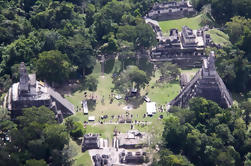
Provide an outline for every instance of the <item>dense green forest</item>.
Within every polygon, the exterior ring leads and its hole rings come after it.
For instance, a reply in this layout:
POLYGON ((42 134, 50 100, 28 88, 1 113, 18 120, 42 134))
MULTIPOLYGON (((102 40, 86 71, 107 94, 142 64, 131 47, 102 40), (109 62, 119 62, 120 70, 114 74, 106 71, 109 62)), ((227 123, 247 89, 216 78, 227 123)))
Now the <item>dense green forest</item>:
POLYGON ((74 0, 57 1, 47 0, 39 0, 35 1, 23 0, 11 1, 5 0, 0 2, 0 41, 1 45, 0 54, 0 73, 1 79, 0 83, 1 91, 5 91, 12 81, 17 81, 18 75, 18 64, 22 61, 28 65, 31 72, 36 72, 39 79, 52 83, 62 83, 70 79, 79 78, 87 73, 89 73, 96 61, 96 56, 101 54, 108 56, 115 54, 122 48, 130 47, 132 50, 139 51, 149 48, 156 43, 155 39, 155 35, 149 25, 145 24, 142 17, 150 7, 150 1, 138 1, 134 0, 122 1, 98 0, 94 1, 74 0))
POLYGON ((69 141, 71 136, 74 140, 83 135, 85 131, 81 123, 77 122, 74 122, 70 119, 66 121, 64 125, 58 123, 54 118, 55 114, 51 110, 44 106, 38 108, 36 107, 28 108, 23 110, 23 115, 18 117, 15 122, 10 121, 9 117, 6 112, 5 114, 1 114, 0 121, 1 132, 0 135, 1 138, 11 138, 11 142, 6 143, 5 144, 6 140, 0 140, 0 165, 4 166, 11 165, 45 166, 49 163, 56 166, 65 165, 69 165, 73 162, 70 160, 69 147, 69 141))
POLYGON ((168 116, 165 122, 165 128, 163 134, 163 145, 162 149, 159 153, 160 155, 159 160, 154 162, 154 166, 174 165, 181 166, 201 165, 206 166, 216 165, 227 166, 239 166, 243 165, 248 166, 251 164, 251 155, 250 151, 251 145, 251 136, 248 127, 250 123, 250 118, 251 102, 242 102, 239 108, 236 107, 224 110, 212 101, 201 98, 194 98, 190 100, 189 109, 183 109, 175 107, 169 111, 174 114, 168 116))
MULTIPOLYGON (((18 81, 19 62, 25 62, 29 71, 37 74, 38 79, 57 86, 62 85, 68 81, 76 79, 90 81, 89 85, 96 80, 90 76, 85 76, 91 73, 97 59, 102 55, 106 58, 118 56, 121 61, 132 56, 137 57, 139 53, 150 49, 157 44, 154 33, 151 27, 145 23, 143 18, 155 2, 162 2, 166 0, 41 0, 0 0, 0 95, 6 92, 12 83, 18 81)), ((240 165, 251 166, 251 152, 250 115, 251 105, 250 101, 244 101, 229 109, 221 109, 216 103, 199 98, 191 100, 189 109, 172 108, 171 113, 166 120, 163 135, 163 143, 160 148, 159 156, 155 158, 153 165, 173 165, 177 166, 194 165, 240 165)), ((68 149, 70 138, 75 139, 82 136, 85 132, 81 125, 70 120, 61 125, 56 123, 53 112, 44 107, 26 109, 23 116, 18 117, 16 121, 12 122, 6 112, 0 116, 0 135, 6 135, 11 137, 13 141, 6 145, 4 140, 0 140, 0 165, 26 165, 30 166, 61 165, 71 165, 68 149)), ((246 97, 251 97, 251 0, 190 0, 199 12, 204 5, 211 5, 211 15, 213 19, 213 26, 223 31, 229 35, 232 45, 220 48, 209 48, 215 50, 217 56, 216 62, 217 70, 231 92, 241 93, 246 97)), ((136 67, 127 69, 127 73, 136 72, 143 79, 139 87, 144 86, 148 81, 142 71, 136 67)), ((115 85, 120 85, 121 81, 127 82, 128 75, 124 73, 123 80, 114 80, 115 85)), ((163 67, 162 74, 173 66, 163 67)), ((177 77, 179 71, 171 73, 177 77)))
MULTIPOLYGON (((96 60, 99 55, 111 56, 121 52, 124 55, 133 56, 142 51, 150 48, 156 44, 155 35, 149 26, 144 23, 143 17, 149 11, 156 0, 126 0, 122 1, 112 0, 92 0, 88 1, 84 0, 73 1, 67 0, 58 1, 46 0, 28 1, 30 0, 2 0, 0 7, 0 41, 1 45, 0 50, 0 86, 1 92, 6 91, 12 82, 17 81, 18 75, 18 66, 21 61, 25 62, 28 66, 30 72, 36 72, 39 79, 43 80, 49 83, 63 83, 70 79, 78 79, 91 72, 96 60)), ((198 10, 201 10, 202 6, 206 4, 211 4, 211 11, 212 15, 215 20, 215 26, 223 27, 224 31, 228 33, 233 44, 230 48, 225 48, 218 50, 217 68, 227 85, 232 91, 241 92, 245 92, 249 91, 251 87, 250 70, 250 48, 248 44, 250 40, 251 32, 250 10, 251 2, 247 0, 236 1, 220 0, 193 0, 192 2, 198 10)))

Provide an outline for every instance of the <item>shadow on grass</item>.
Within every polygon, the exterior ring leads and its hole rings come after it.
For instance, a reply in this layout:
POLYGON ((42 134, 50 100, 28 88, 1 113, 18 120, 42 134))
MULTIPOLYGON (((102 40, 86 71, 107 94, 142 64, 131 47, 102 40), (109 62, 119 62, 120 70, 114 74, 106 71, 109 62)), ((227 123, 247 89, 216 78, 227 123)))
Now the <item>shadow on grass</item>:
POLYGON ((149 62, 147 58, 143 57, 145 58, 141 58, 140 57, 139 62, 138 66, 136 63, 137 61, 136 57, 129 57, 131 58, 123 59, 124 61, 124 69, 128 68, 127 67, 127 66, 134 65, 138 67, 139 69, 144 71, 144 73, 145 71, 148 77, 149 75, 149 77, 153 75, 154 67, 153 63, 149 62))
POLYGON ((170 86, 174 84, 180 84, 179 80, 175 79, 177 80, 172 80, 167 82, 165 81, 161 81, 157 80, 157 81, 151 88, 157 87, 162 88, 160 87, 170 86))
POLYGON ((97 85, 92 84, 92 82, 88 83, 90 82, 84 82, 87 80, 80 80, 78 84, 79 85, 73 88, 71 88, 71 94, 73 94, 78 91, 96 91, 97 89, 97 85))
POLYGON ((128 97, 128 99, 126 103, 127 104, 133 105, 134 109, 138 109, 136 108, 140 107, 140 105, 142 105, 144 101, 143 97, 141 96, 135 96, 133 97, 128 97))
POLYGON ((75 138, 77 139, 73 139, 77 144, 78 145, 80 146, 82 143, 82 139, 80 138, 75 138))
POLYGON ((112 58, 108 60, 107 60, 104 65, 104 73, 108 74, 112 72, 114 67, 115 61, 115 60, 116 59, 112 58))
POLYGON ((87 102, 88 108, 90 111, 94 111, 96 108, 96 100, 94 99, 88 99, 87 102))
POLYGON ((139 67, 138 65, 139 69, 140 69, 146 72, 147 76, 151 77, 153 75, 154 69, 154 65, 150 62, 146 59, 148 58, 141 58, 139 61, 139 67))

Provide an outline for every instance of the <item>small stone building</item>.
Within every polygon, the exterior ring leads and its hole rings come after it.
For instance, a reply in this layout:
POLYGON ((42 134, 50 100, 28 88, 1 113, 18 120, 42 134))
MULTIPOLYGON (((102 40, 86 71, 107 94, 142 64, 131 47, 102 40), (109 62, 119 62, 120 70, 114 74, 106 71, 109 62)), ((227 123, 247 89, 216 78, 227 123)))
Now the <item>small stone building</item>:
POLYGON ((92 158, 94 162, 94 166, 104 166, 109 165, 109 156, 107 155, 102 154, 104 155, 95 154, 97 155, 92 156, 92 158))
POLYGON ((126 154, 122 152, 122 153, 119 154, 120 163, 129 164, 133 164, 131 165, 138 164, 136 165, 143 164, 146 160, 146 156, 144 155, 140 152, 135 152, 134 154, 131 152, 127 152, 126 154))
POLYGON ((147 138, 145 133, 140 132, 137 130, 130 130, 126 133, 121 133, 116 136, 115 140, 118 140, 118 146, 119 148, 132 149, 136 149, 144 147, 145 144, 146 146, 146 138, 147 138))
POLYGON ((180 79, 180 84, 181 88, 184 88, 187 84, 189 79, 187 75, 185 74, 181 74, 180 79))
POLYGON ((88 134, 84 135, 84 136, 82 144, 82 152, 83 152, 90 149, 99 149, 100 145, 99 144, 99 135, 97 134, 88 134))

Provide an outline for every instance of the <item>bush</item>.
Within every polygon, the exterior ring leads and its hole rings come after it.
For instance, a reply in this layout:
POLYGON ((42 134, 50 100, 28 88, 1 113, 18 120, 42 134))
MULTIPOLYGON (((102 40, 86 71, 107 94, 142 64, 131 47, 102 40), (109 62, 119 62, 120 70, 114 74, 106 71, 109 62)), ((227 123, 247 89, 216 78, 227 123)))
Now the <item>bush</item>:
POLYGON ((74 139, 78 139, 78 138, 83 136, 85 132, 85 131, 82 124, 79 122, 74 122, 73 124, 73 128, 70 132, 70 136, 74 138, 74 139))
POLYGON ((86 88, 91 91, 96 91, 97 89, 98 80, 97 79, 94 75, 88 75, 84 81, 86 82, 84 82, 85 88, 86 88))
POLYGON ((41 160, 32 159, 30 160, 26 160, 26 166, 47 166, 47 164, 43 159, 41 160))

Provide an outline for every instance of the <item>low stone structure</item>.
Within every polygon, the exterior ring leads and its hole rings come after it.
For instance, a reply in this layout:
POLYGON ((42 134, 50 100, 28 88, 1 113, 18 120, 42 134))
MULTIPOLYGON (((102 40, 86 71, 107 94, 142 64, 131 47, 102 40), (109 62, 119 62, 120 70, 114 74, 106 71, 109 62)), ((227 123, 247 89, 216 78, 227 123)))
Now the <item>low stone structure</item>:
POLYGON ((143 148, 146 143, 147 140, 145 139, 147 138, 146 134, 137 130, 130 130, 126 133, 122 133, 118 134, 117 135, 114 139, 115 144, 117 141, 118 143, 118 148, 132 149, 143 148))
POLYGON ((170 104, 172 106, 177 106, 184 107, 188 106, 188 103, 191 98, 196 97, 202 97, 208 100, 210 100, 214 101, 219 104, 220 107, 226 108, 231 107, 232 103, 233 105, 233 100, 224 83, 216 71, 215 64, 215 59, 214 52, 212 51, 209 57, 204 59, 203 58, 203 63, 202 67, 196 74, 188 84, 183 88, 178 96, 173 100, 169 103, 167 104, 167 108, 170 108, 170 104))
POLYGON ((53 110, 56 115, 57 120, 62 123, 63 117, 65 117, 71 115, 75 113, 74 109, 74 105, 62 97, 59 93, 55 91, 44 83, 36 80, 36 75, 34 74, 28 74, 26 70, 25 64, 22 62, 20 65, 20 80, 18 83, 14 83, 9 90, 6 99, 6 106, 9 111, 11 111, 11 115, 13 119, 17 116, 22 114, 22 109, 27 108, 34 106, 36 107, 45 106, 53 110))
POLYGON ((177 1, 159 3, 155 3, 151 10, 150 11, 147 15, 149 18, 160 21, 176 19, 193 16, 197 13, 196 11, 191 4, 187 1, 181 0, 183 1, 175 2, 177 1))
POLYGON ((132 122, 132 118, 130 117, 128 116, 130 115, 122 115, 118 118, 118 122, 121 123, 131 123, 132 122))
POLYGON ((187 75, 185 74, 181 74, 180 79, 180 84, 181 88, 184 88, 187 84, 189 81, 189 79, 187 75))
POLYGON ((90 149, 98 149, 100 148, 99 139, 99 135, 97 134, 86 134, 85 136, 84 134, 82 145, 82 152, 83 152, 90 149))
POLYGON ((104 166, 108 165, 109 161, 109 156, 104 154, 102 155, 97 154, 93 156, 92 157, 92 158, 94 162, 94 166, 104 166))
POLYGON ((144 154, 140 152, 135 152, 134 154, 131 152, 129 152, 125 153, 123 152, 119 154, 120 163, 129 164, 143 164, 146 160, 146 155, 142 155, 144 154))

